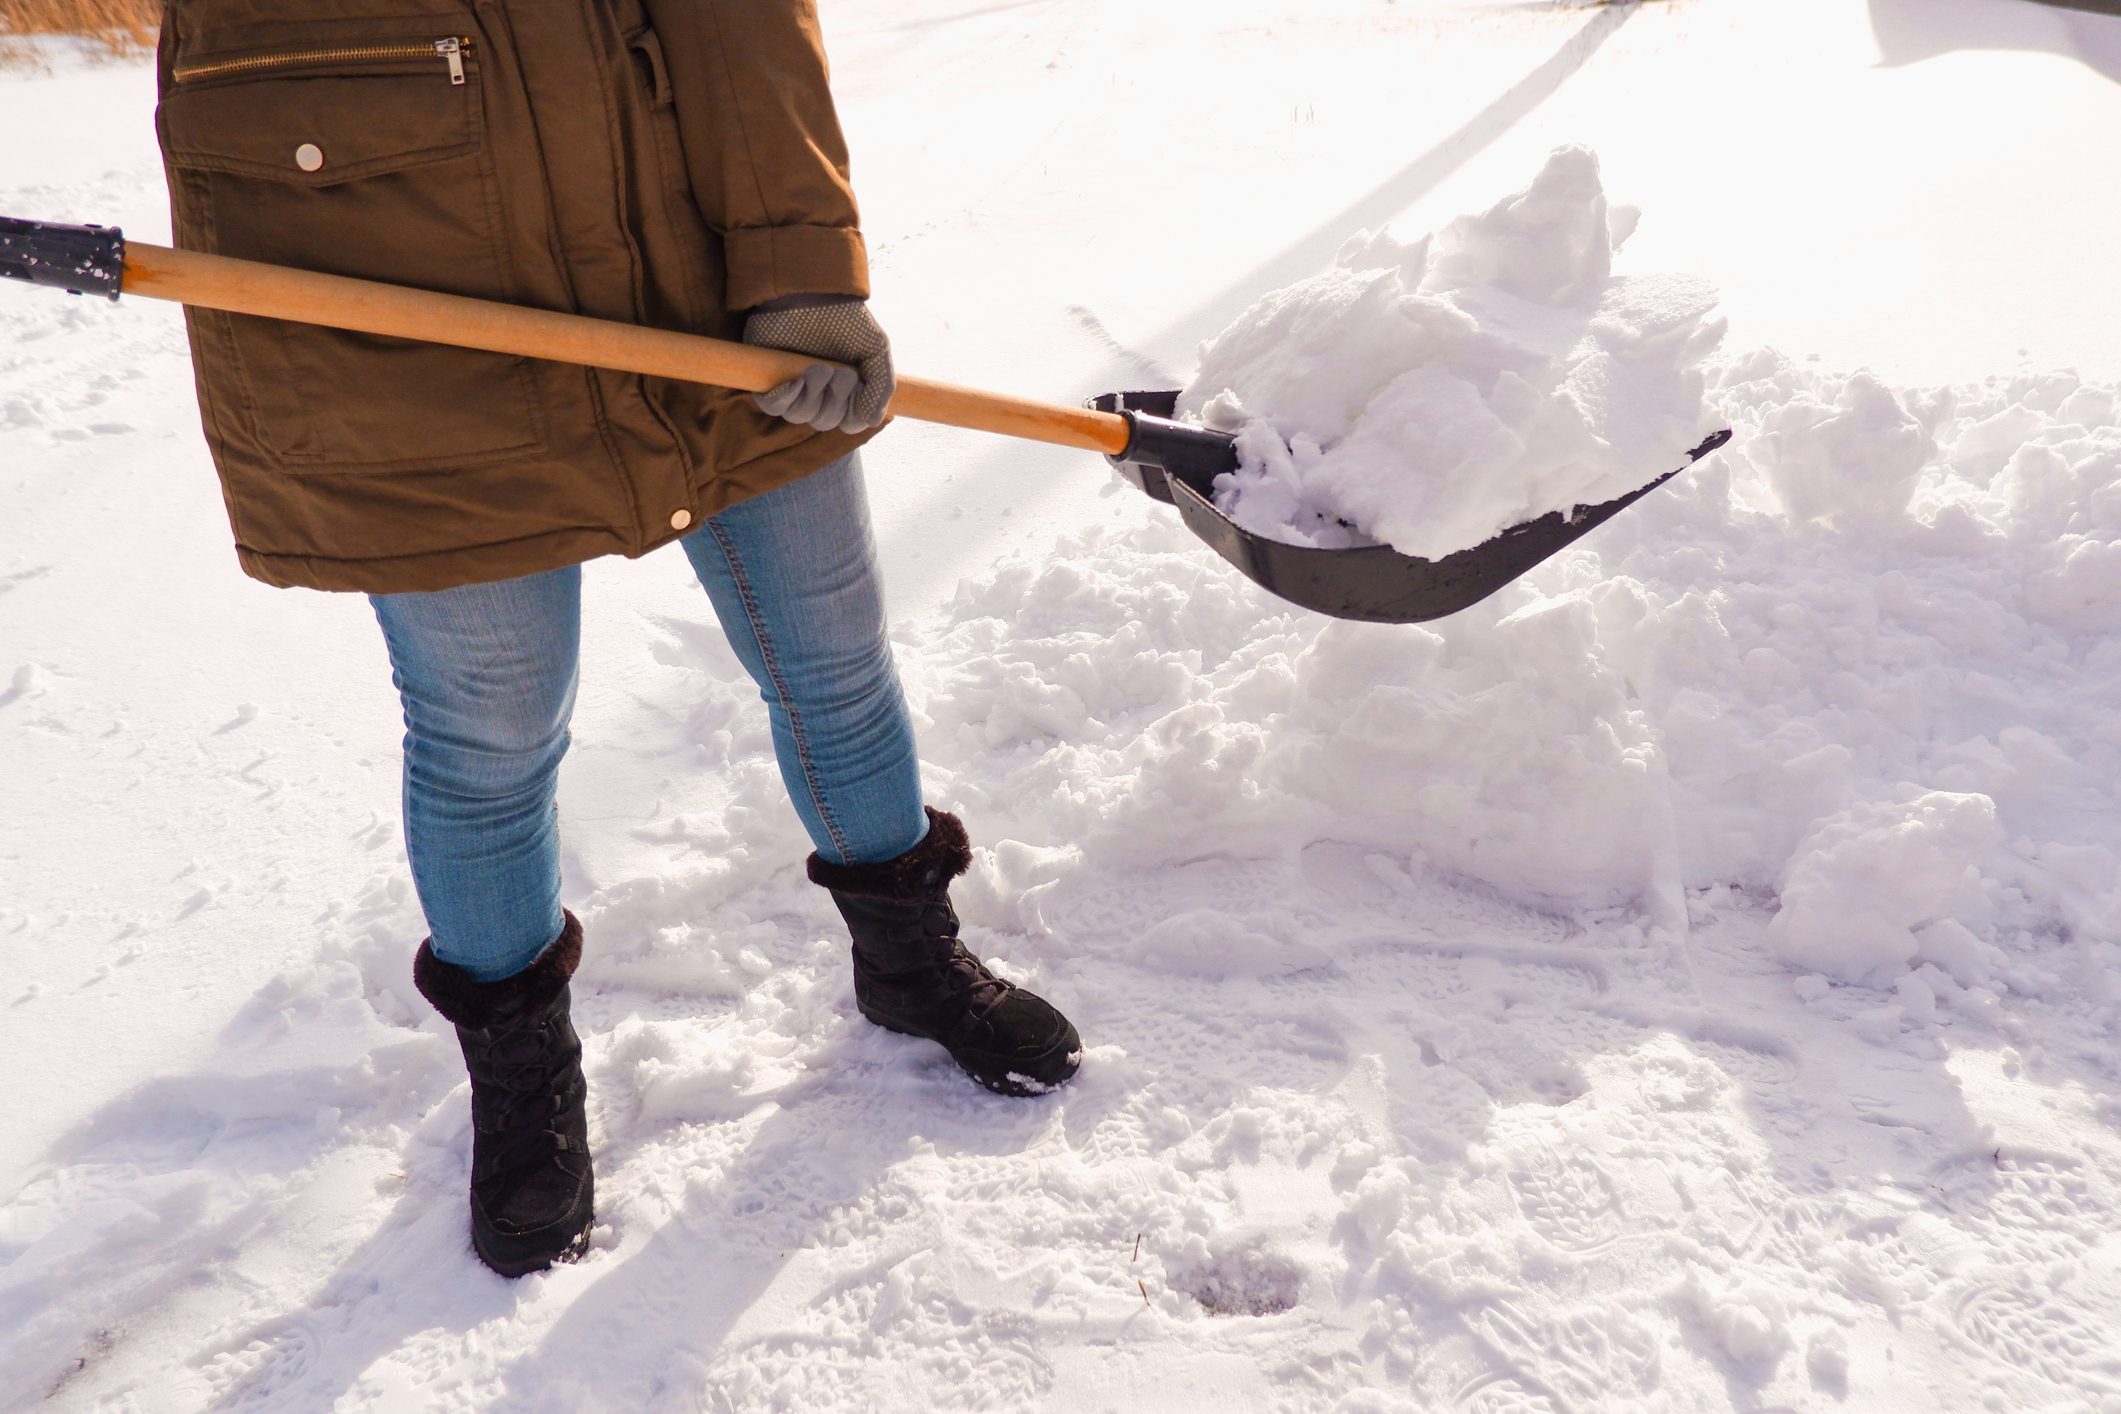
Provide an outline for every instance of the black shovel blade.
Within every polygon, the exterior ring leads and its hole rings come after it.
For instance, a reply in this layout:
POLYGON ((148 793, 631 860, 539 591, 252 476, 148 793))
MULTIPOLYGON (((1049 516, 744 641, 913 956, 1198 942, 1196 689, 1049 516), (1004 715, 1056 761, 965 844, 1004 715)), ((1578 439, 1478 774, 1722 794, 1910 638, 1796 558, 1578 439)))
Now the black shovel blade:
MULTIPOLYGON (((1478 603, 1598 527, 1687 468, 1680 467, 1617 499, 1546 515, 1511 528, 1478 545, 1435 560, 1413 557, 1383 545, 1332 549, 1285 544, 1243 529, 1213 505, 1213 477, 1238 466, 1233 442, 1223 434, 1158 422, 1173 415, 1176 392, 1128 392, 1102 395, 1091 403, 1101 410, 1138 415, 1137 444, 1112 462, 1124 477, 1155 498, 1174 504, 1191 530, 1249 578, 1272 593, 1302 607, 1343 619, 1385 623, 1419 623, 1446 617, 1478 603), (1224 463, 1217 465, 1214 438, 1229 444, 1224 463), (1185 438, 1181 448, 1158 444, 1173 432, 1185 438)), ((1688 454, 1688 466, 1729 442, 1728 429, 1715 433, 1688 454)))

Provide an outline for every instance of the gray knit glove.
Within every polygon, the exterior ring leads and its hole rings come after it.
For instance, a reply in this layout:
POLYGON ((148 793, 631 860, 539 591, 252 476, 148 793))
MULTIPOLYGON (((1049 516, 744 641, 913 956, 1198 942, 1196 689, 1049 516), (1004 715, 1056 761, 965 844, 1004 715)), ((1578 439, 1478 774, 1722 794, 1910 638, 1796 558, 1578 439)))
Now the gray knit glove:
POLYGON ((747 318, 742 337, 744 343, 787 350, 856 366, 858 372, 816 363, 801 376, 753 398, 761 411, 818 429, 857 433, 881 423, 895 387, 888 339, 862 299, 839 296, 788 296, 758 307, 747 318))

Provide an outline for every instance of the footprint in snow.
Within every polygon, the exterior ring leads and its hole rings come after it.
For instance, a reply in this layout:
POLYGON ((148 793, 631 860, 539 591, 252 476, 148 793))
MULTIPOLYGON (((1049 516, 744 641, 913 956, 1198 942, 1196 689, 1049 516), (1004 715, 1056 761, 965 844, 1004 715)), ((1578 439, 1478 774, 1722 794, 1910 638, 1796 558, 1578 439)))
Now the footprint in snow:
POLYGON ((2057 1249, 2082 1251, 2095 1244, 2118 1223, 2114 1205, 2097 1190, 2082 1161, 2068 1156, 1994 1156, 1985 1154, 1953 1164, 1936 1174, 1931 1183, 1939 1203, 1968 1225, 2004 1235, 2018 1247, 2054 1253, 2057 1249))
POLYGON ((1508 1177, 1509 1187, 1526 1222, 1553 1246, 1582 1256, 1610 1246, 1620 1235, 1620 1201, 1616 1185, 1601 1164, 1579 1153, 1561 1154, 1542 1143, 1508 1177))
POLYGON ((1954 1309, 1955 1326, 1968 1342, 2014 1369, 2032 1373, 2061 1388, 2110 1396, 2121 1393, 2121 1356, 2115 1353, 2110 1331, 2091 1322, 2051 1290, 2024 1284, 1981 1284, 1961 1296, 1954 1309))
POLYGON ((1512 1376, 1484 1375, 1462 1390, 1457 1397, 1456 1407, 1464 1414, 1563 1414, 1563 1406, 1547 1394, 1530 1388, 1512 1376))
MULTIPOLYGON (((1588 1307, 1572 1311, 1532 1313, 1509 1301, 1496 1301, 1466 1319, 1472 1332, 1504 1365, 1491 1377, 1544 1397, 1554 1409, 1597 1409, 1636 1407, 1634 1398, 1656 1387, 1662 1375, 1659 1342, 1655 1331, 1614 1307, 1588 1307)), ((1524 1410, 1541 1408, 1536 1404, 1525 1404, 1524 1410)))
POLYGON ((239 1348, 209 1358, 204 1372, 219 1389, 213 1407, 217 1411, 264 1410, 282 1407, 291 1387, 303 1379, 315 1363, 320 1343, 316 1333, 301 1322, 290 1322, 279 1328, 260 1331, 239 1348))

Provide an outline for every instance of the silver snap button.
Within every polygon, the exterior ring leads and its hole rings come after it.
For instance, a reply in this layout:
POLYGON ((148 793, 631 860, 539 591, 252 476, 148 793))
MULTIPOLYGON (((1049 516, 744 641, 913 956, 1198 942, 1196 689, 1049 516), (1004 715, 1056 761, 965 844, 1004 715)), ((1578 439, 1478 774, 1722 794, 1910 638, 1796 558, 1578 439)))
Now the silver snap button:
POLYGON ((320 147, 312 143, 304 143, 295 150, 295 162, 300 169, 306 172, 314 172, 320 170, 324 164, 324 155, 320 147))

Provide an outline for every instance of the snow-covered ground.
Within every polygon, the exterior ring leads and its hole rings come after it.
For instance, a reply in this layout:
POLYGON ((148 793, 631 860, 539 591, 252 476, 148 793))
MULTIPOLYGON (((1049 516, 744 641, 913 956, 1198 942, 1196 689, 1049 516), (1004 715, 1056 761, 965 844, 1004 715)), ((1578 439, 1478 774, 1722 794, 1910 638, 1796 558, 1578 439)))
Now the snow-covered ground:
MULTIPOLYGON (((1091 1047, 1077 1083, 1038 1102, 1003 1101, 853 1016, 837 920, 808 884, 757 702, 677 556, 593 568, 583 696, 563 786, 568 894, 591 939, 580 982, 603 1225, 582 1264, 509 1284, 479 1268, 462 1235, 468 1116, 454 1043, 409 983, 421 929, 397 836, 397 707, 364 603, 257 587, 235 571, 173 312, 0 289, 0 1322, 0 1408, 219 1409, 1913 1410, 2121 1410, 2121 732, 2121 410, 2121 183, 2121 21, 2010 0, 1673 0, 1635 5, 1299 0, 824 0, 885 318, 908 370, 1049 397, 1187 381, 1198 347, 1262 294, 1319 271, 1357 228, 1425 231, 1522 186, 1557 144, 1595 148, 1612 198, 1644 210, 1618 269, 1693 273, 1720 287, 1731 326, 1707 393, 1738 433, 1732 447, 1490 603, 1425 629, 1333 624, 1262 596, 1091 459, 902 424, 868 458, 932 799, 963 812, 983 850, 958 899, 979 945, 1070 1010, 1091 1047)), ((0 211, 166 234, 143 66, 0 71, 0 211)))

